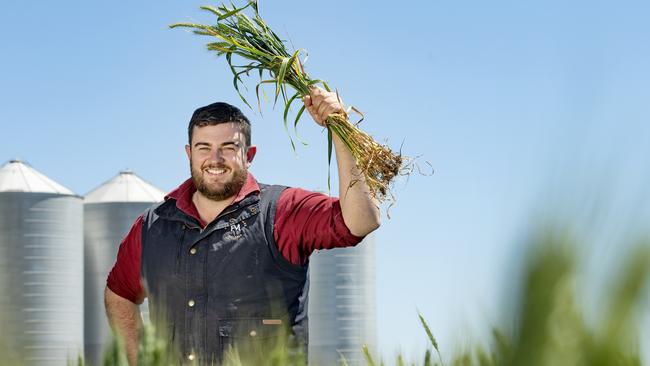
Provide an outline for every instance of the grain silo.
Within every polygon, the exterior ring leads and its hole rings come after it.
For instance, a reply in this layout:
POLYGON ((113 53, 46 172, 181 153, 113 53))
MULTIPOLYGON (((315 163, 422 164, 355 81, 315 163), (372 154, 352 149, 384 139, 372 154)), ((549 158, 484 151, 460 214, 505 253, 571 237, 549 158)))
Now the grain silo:
POLYGON ((83 352, 83 202, 81 197, 37 171, 24 162, 13 160, 0 167, 0 327, 4 345, 3 360, 22 358, 27 365, 65 365, 68 359, 73 360, 83 352))
POLYGON ((309 325, 309 364, 316 366, 337 365, 343 357, 348 365, 360 365, 365 364, 361 347, 366 344, 372 354, 376 354, 376 316, 375 293, 375 250, 374 235, 370 234, 359 244, 355 247, 319 251, 310 257, 310 288, 308 309, 309 325))
POLYGON ((107 276, 115 261, 120 242, 132 226, 133 222, 143 211, 154 203, 163 200, 165 193, 142 179, 132 172, 124 171, 86 195, 84 207, 85 276, 85 346, 86 360, 93 365, 101 364, 102 355, 110 336, 110 330, 105 313, 103 299, 107 276))

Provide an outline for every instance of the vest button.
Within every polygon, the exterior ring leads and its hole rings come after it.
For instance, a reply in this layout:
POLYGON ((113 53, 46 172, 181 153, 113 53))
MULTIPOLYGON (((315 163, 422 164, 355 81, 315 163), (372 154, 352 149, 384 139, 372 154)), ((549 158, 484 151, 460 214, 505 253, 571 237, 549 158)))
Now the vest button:
POLYGON ((251 337, 255 337, 257 334, 258 333, 254 330, 251 330, 249 334, 251 337))
POLYGON ((191 248, 190 250, 190 254, 192 255, 196 254, 197 250, 196 248, 191 248))
POLYGON ((188 357, 188 360, 192 361, 195 360, 195 356, 194 354, 190 354, 186 357, 188 357))
POLYGON ((191 307, 193 307, 195 305, 195 301, 193 300, 189 300, 188 302, 188 306, 191 307))

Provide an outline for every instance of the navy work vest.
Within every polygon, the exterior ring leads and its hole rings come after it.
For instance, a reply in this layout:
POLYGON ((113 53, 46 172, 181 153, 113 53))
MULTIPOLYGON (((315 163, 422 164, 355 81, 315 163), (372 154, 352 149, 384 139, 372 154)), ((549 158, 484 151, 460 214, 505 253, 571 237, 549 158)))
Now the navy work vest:
POLYGON ((170 199, 147 211, 143 217, 141 271, 150 304, 150 316, 155 325, 164 327, 163 331, 184 360, 198 360, 202 363, 219 362, 228 346, 241 341, 257 342, 278 336, 282 330, 306 349, 307 339, 307 305, 308 283, 307 265, 299 266, 290 263, 280 254, 274 239, 274 224, 276 204, 279 196, 286 187, 260 184, 261 193, 249 195, 239 202, 229 207, 203 230, 199 222, 176 207, 176 200, 170 199))

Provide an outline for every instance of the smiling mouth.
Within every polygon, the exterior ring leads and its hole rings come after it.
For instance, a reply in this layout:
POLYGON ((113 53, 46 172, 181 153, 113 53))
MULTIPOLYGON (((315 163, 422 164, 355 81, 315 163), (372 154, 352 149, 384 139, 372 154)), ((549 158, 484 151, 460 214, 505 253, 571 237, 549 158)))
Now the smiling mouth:
POLYGON ((204 169, 204 172, 211 176, 218 176, 222 175, 226 173, 226 169, 220 168, 211 168, 209 169, 204 169))

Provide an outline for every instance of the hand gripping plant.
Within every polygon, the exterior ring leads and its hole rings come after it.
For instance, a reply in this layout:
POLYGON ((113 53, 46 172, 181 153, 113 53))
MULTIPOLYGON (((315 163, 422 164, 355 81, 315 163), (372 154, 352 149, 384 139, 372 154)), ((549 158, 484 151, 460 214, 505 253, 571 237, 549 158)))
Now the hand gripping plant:
MULTIPOLYGON (((283 41, 269 27, 259 15, 257 1, 249 1, 245 6, 238 8, 234 5, 230 7, 223 4, 219 7, 205 6, 200 7, 218 17, 215 25, 207 25, 191 23, 179 23, 171 25, 170 28, 183 27, 192 29, 195 34, 214 37, 215 41, 207 44, 208 50, 216 51, 217 55, 225 57, 234 76, 233 83, 237 92, 246 105, 252 108, 240 91, 241 77, 257 71, 261 80, 256 87, 258 106, 261 110, 259 94, 262 84, 275 84, 275 102, 281 95, 284 102, 284 125, 288 132, 288 113, 292 103, 310 94, 310 88, 320 85, 330 92, 327 82, 311 78, 304 70, 300 49, 292 53, 288 51, 283 41), (244 65, 233 65, 233 54, 250 61, 244 65), (253 9, 252 17, 247 16, 243 11, 248 8, 253 9), (294 90, 293 94, 288 94, 287 85, 294 90), (265 72, 270 75, 270 79, 264 79, 265 72)), ((332 151, 332 134, 336 134, 352 153, 357 165, 373 196, 381 202, 395 200, 389 190, 394 178, 405 170, 404 165, 406 158, 393 152, 388 146, 379 144, 369 135, 357 127, 360 121, 355 124, 351 123, 347 113, 343 112, 329 115, 326 122, 328 133, 328 158, 331 163, 332 151)), ((294 129, 305 109, 304 104, 297 113, 294 123, 294 129)), ((295 144, 291 138, 291 146, 295 149, 295 144)), ((350 108, 360 114, 356 109, 350 108)))

